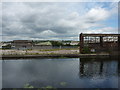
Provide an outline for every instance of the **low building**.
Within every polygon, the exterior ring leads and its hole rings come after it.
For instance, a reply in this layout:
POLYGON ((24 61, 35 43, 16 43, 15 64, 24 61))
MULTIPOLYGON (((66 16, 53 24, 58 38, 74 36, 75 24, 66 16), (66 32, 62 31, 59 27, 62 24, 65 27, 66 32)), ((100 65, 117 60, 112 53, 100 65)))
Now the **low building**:
POLYGON ((79 45, 79 41, 71 41, 70 45, 79 45))
POLYGON ((50 45, 33 45, 33 48, 31 49, 37 50, 41 50, 50 49, 54 48, 50 45))
POLYGON ((41 42, 33 45, 33 49, 52 49, 52 44, 49 42, 41 42))
POLYGON ((5 49, 11 49, 11 41, 7 42, 0 42, 0 48, 5 49))
POLYGON ((0 44, 0 48, 1 48, 7 45, 7 44, 1 42, 0 44))
POLYGON ((32 49, 33 47, 33 41, 31 40, 13 40, 12 44, 11 45, 12 48, 15 49, 32 49))

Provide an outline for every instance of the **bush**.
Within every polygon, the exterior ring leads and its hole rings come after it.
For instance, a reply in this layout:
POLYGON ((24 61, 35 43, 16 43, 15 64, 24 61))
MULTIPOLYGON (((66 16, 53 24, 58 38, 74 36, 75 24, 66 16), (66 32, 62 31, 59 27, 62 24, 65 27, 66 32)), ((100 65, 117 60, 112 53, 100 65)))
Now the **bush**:
POLYGON ((91 52, 90 48, 86 46, 85 48, 84 46, 81 53, 86 54, 92 53, 91 52))
POLYGON ((51 41, 53 47, 54 46, 62 46, 63 45, 62 42, 56 41, 51 41))

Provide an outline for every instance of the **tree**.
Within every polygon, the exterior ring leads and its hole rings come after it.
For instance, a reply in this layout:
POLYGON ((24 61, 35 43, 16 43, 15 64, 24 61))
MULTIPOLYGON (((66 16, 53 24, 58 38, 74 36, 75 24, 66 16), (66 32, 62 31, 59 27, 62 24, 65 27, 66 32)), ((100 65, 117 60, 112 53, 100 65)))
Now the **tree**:
POLYGON ((63 45, 62 42, 56 41, 51 41, 52 46, 62 46, 63 45))
POLYGON ((11 49, 11 45, 9 44, 5 46, 2 46, 2 49, 11 49))

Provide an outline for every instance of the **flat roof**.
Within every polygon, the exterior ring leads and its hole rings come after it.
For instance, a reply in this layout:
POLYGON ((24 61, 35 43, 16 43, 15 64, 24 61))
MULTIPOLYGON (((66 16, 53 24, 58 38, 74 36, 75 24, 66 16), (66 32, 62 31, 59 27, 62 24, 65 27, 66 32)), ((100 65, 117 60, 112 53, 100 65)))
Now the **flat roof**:
POLYGON ((120 34, 92 34, 81 33, 80 36, 82 34, 82 36, 120 36, 120 34))

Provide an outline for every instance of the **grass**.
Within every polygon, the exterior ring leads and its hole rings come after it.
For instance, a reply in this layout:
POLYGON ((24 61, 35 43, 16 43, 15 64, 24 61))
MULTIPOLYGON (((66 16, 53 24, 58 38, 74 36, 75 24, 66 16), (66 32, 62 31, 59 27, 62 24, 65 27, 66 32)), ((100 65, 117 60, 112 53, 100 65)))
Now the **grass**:
MULTIPOLYGON (((40 50, 36 49, 38 50, 34 49, 28 49, 22 51, 30 51, 34 50, 39 51, 51 51, 64 50, 79 50, 79 48, 64 48, 60 49, 38 49, 40 50)), ((16 49, 1 49, 0 47, 0 50, 18 50, 16 49)))

